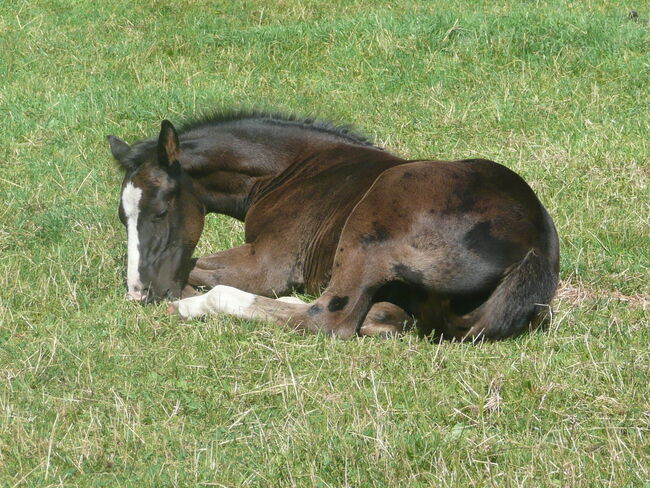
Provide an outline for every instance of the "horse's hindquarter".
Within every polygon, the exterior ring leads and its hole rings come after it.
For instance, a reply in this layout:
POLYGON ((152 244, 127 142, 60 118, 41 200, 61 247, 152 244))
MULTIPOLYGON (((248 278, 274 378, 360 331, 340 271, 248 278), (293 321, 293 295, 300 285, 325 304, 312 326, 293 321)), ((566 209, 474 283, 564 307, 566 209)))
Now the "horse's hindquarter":
POLYGON ((544 255, 552 262, 557 260, 557 237, 547 214, 529 186, 517 175, 503 166, 484 160, 463 161, 416 161, 386 170, 377 180, 354 210, 345 227, 335 265, 351 249, 362 254, 375 253, 377 262, 385 260, 382 266, 393 269, 394 278, 443 294, 474 293, 481 288, 487 290, 493 287, 509 266, 520 261, 531 248, 544 255))
POLYGON ((287 267, 288 280, 291 286, 305 289, 311 293, 318 293, 328 282, 337 243, 346 220, 351 211, 372 185, 378 176, 388 168, 406 162, 388 153, 369 148, 354 148, 354 152, 331 154, 326 153, 317 158, 312 158, 299 169, 289 168, 288 175, 281 174, 269 184, 272 188, 254 201, 246 217, 246 242, 254 243, 259 252, 267 253, 275 258, 276 265, 287 267))

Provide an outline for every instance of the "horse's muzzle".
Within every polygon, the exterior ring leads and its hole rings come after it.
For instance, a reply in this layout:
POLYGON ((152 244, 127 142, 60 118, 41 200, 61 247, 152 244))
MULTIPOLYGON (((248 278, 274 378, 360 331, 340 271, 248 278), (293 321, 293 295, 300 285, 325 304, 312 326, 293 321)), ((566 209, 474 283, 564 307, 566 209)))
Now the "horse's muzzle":
POLYGON ((180 292, 174 293, 174 291, 170 289, 165 290, 163 293, 158 294, 153 292, 150 288, 149 290, 137 290, 127 291, 125 298, 130 301, 137 301, 144 305, 149 304, 156 304, 163 300, 172 300, 180 298, 180 292))
POLYGON ((127 300, 134 301, 142 301, 143 299, 143 294, 139 291, 127 291, 126 295, 125 296, 127 300))

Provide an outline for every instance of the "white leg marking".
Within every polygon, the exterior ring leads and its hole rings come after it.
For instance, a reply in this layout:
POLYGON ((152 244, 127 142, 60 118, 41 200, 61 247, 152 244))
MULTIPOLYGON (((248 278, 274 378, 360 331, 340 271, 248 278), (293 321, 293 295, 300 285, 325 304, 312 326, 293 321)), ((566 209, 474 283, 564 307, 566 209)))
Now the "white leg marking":
POLYGON ((127 221, 127 254, 128 258, 127 263, 127 298, 133 300, 140 300, 142 297, 141 293, 142 285, 138 271, 140 258, 139 253, 139 240, 137 228, 138 217, 140 212, 139 205, 142 194, 142 190, 136 187, 130 182, 128 182, 122 193, 122 205, 127 221))
POLYGON ((172 304, 176 307, 178 314, 184 319, 189 319, 201 316, 207 314, 209 311, 207 307, 207 299, 206 301, 207 294, 199 295, 200 296, 191 297, 173 302, 172 304))
POLYGON ((275 300, 286 303, 297 304, 303 304, 307 303, 305 302, 299 298, 294 296, 286 296, 284 297, 280 297, 275 300))
POLYGON ((256 295, 231 287, 222 285, 218 285, 204 295, 193 297, 173 302, 182 318, 192 318, 211 313, 221 312, 247 319, 255 318, 256 314, 253 305, 256 295))

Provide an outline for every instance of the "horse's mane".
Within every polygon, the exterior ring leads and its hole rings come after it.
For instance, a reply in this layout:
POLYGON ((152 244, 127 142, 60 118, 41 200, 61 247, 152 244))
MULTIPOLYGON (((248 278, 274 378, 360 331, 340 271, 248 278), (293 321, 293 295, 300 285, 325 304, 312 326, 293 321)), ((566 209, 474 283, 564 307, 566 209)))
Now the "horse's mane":
MULTIPOLYGON (((221 126, 225 129, 241 126, 245 128, 247 124, 255 124, 287 128, 301 129, 331 136, 353 144, 384 150, 366 137, 353 131, 350 126, 341 126, 310 118, 301 118, 291 115, 254 111, 226 111, 213 113, 204 117, 184 122, 179 127, 178 131, 180 135, 197 129, 221 126)), ((157 149, 157 136, 134 143, 130 151, 121 162, 126 168, 137 168, 147 156, 157 149)))
POLYGON ((272 112, 237 110, 215 112, 200 118, 185 122, 180 126, 179 133, 182 133, 205 127, 224 125, 243 125, 249 122, 291 128, 300 128, 326 134, 340 138, 357 145, 367 146, 382 149, 367 137, 352 130, 350 125, 338 125, 328 122, 311 118, 303 118, 293 115, 286 115, 272 112))

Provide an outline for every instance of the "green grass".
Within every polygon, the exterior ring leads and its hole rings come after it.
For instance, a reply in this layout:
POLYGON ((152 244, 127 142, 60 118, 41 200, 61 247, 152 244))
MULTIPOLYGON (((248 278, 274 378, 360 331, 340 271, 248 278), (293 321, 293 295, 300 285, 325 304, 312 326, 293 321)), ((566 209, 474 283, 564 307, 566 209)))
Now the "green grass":
MULTIPOLYGON (((628 4, 614 1, 564 2, 426 2, 279 0, 228 2, 110 2, 26 0, 0 3, 0 484, 4 486, 455 486, 649 487, 650 478, 650 373, 649 294, 650 28, 626 20, 628 4), (164 307, 141 307, 124 301, 125 233, 116 217, 121 176, 109 155, 105 135, 114 134, 131 141, 154 135, 162 117, 178 121, 218 108, 266 108, 350 123, 397 152, 413 158, 490 157, 518 171, 530 182, 554 217, 561 237, 563 285, 550 331, 500 343, 478 346, 427 343, 410 334, 401 340, 338 342, 321 336, 301 336, 270 324, 241 321, 222 316, 185 324, 163 315, 164 307)), ((242 226, 224 217, 212 217, 198 253, 212 252, 242 242, 242 226)))

